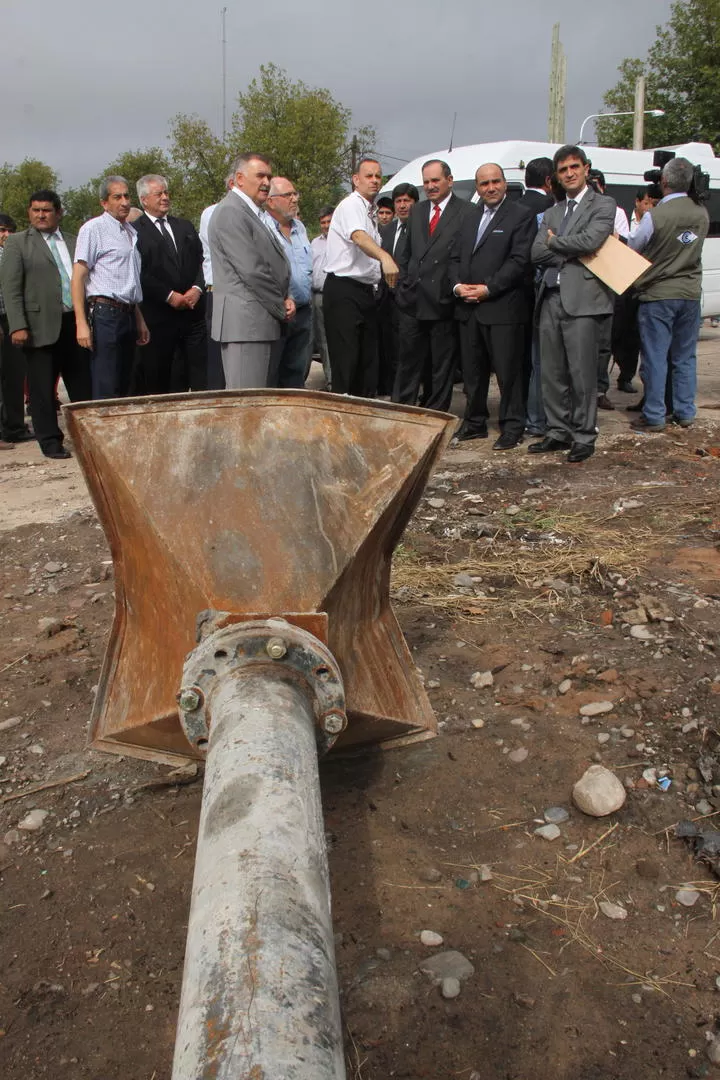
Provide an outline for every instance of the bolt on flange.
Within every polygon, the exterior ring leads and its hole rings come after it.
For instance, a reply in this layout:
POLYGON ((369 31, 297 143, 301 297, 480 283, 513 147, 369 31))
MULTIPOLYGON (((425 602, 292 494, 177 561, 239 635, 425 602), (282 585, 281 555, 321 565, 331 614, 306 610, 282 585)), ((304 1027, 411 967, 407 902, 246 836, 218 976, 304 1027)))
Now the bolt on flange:
POLYGON ((204 700, 204 696, 201 690, 196 687, 188 687, 182 689, 178 694, 176 699, 180 709, 184 712, 193 712, 199 709, 204 700))
POLYGON ((287 646, 285 641, 279 637, 272 637, 267 641, 266 648, 266 652, 271 659, 278 660, 284 658, 287 653, 287 646))

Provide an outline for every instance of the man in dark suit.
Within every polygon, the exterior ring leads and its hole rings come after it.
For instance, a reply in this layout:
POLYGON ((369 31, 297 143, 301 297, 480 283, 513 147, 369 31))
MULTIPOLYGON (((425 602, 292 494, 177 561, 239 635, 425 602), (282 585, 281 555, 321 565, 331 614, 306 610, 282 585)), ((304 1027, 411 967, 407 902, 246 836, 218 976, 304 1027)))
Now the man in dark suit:
MULTIPOLYGON (((533 317, 535 300, 535 271, 530 265, 526 285, 527 296, 531 314, 525 347, 523 370, 523 389, 526 406, 526 432, 541 437, 546 431, 546 419, 542 396, 539 346, 533 317)), ((518 202, 529 209, 534 215, 539 215, 554 205, 555 199, 552 193, 553 161, 547 157, 540 157, 527 162, 524 180, 526 190, 518 202)))
POLYGON ((555 200, 552 194, 552 186, 553 164, 551 159, 547 157, 540 157, 527 162, 524 181, 526 190, 518 202, 537 215, 554 205, 555 200))
POLYGON ((137 191, 144 213, 133 222, 138 235, 137 246, 141 259, 142 312, 150 334, 150 341, 139 355, 137 390, 146 394, 159 394, 182 391, 207 389, 207 331, 205 319, 205 285, 202 270, 203 251, 200 239, 193 225, 187 220, 169 215, 170 201, 166 179, 160 175, 147 174, 137 182, 137 191))
MULTIPOLYGON (((392 394, 397 366, 398 344, 398 313, 395 301, 395 293, 381 281, 378 292, 379 344, 379 365, 378 392, 381 396, 392 394)), ((414 185, 405 182, 396 185, 392 192, 392 203, 395 216, 388 224, 380 224, 381 246, 398 262, 407 241, 407 223, 411 209, 419 200, 419 193, 414 185)))
POLYGON ((57 422, 55 391, 58 375, 62 378, 71 401, 89 400, 91 396, 90 353, 78 346, 71 292, 72 263, 76 244, 76 235, 60 230, 62 210, 60 199, 54 191, 42 190, 31 194, 28 207, 29 229, 7 237, 0 267, 0 281, 7 315, 8 329, 12 345, 24 351, 34 434, 45 457, 64 460, 72 455, 63 446, 63 434, 57 422))
POLYGON ((463 423, 457 435, 459 441, 487 437, 488 406, 487 402, 490 374, 495 371, 501 395, 499 410, 500 436, 492 447, 497 450, 513 449, 521 442, 525 423, 523 392, 523 359, 530 311, 526 288, 531 246, 537 230, 536 216, 507 197, 507 185, 502 168, 493 162, 479 167, 476 173, 476 186, 484 211, 466 219, 459 233, 450 261, 450 282, 459 301, 455 312, 461 328, 461 359, 467 405, 463 423))
POLYGON ((581 462, 593 455, 597 431, 597 365, 602 316, 609 316, 613 309, 613 293, 578 258, 596 252, 613 231, 617 206, 613 199, 596 193, 587 183, 589 164, 582 148, 568 145, 557 150, 554 159, 555 173, 567 198, 545 212, 532 249, 532 261, 544 271, 537 300, 543 396, 548 425, 546 438, 529 446, 529 453, 543 453, 569 450, 566 461, 581 462))
POLYGON ((407 245, 399 254, 400 279, 396 299, 400 315, 398 364, 392 400, 399 403, 414 405, 417 401, 421 381, 425 383, 423 404, 428 408, 447 411, 451 403, 454 373, 458 354, 458 337, 454 314, 455 303, 448 278, 449 261, 453 244, 466 218, 478 213, 473 205, 460 199, 452 192, 453 179, 448 163, 435 159, 426 162, 422 169, 423 185, 427 200, 414 207, 409 215, 407 245))

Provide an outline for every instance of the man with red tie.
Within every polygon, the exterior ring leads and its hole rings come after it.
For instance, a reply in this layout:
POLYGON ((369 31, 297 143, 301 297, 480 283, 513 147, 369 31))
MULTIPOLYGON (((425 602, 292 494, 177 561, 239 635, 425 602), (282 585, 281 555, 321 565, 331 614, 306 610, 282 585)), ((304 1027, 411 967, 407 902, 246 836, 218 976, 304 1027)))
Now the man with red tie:
POLYGON ((400 279, 396 299, 399 315, 399 356, 392 401, 413 405, 417 403, 421 381, 424 387, 424 406, 446 412, 451 403, 454 374, 459 354, 457 325, 454 320, 455 303, 448 277, 450 256, 453 244, 466 218, 477 214, 475 207, 454 195, 452 174, 446 162, 435 159, 426 162, 422 169, 423 185, 427 200, 417 204, 410 212, 406 244, 398 256, 400 279))

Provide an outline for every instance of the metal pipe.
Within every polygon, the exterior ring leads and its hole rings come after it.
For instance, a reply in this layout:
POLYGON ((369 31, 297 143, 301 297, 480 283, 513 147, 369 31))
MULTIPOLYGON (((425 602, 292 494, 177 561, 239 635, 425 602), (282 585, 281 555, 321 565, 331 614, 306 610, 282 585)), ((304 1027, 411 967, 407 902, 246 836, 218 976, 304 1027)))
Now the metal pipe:
POLYGON ((228 672, 218 679, 205 705, 209 716, 209 740, 172 1080, 344 1080, 345 1074, 330 904, 329 877, 319 784, 315 725, 310 691, 278 668, 267 672, 249 668, 228 672))

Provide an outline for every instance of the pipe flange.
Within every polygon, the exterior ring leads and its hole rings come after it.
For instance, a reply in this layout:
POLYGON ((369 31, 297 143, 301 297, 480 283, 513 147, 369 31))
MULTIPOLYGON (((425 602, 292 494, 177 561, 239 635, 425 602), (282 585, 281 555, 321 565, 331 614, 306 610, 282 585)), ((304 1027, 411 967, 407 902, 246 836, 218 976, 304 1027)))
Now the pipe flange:
POLYGON ((182 688, 177 695, 179 717, 187 739, 199 754, 206 755, 210 728, 210 712, 208 704, 219 679, 238 675, 245 671, 267 669, 268 673, 301 682, 307 689, 315 714, 318 749, 321 754, 330 749, 347 724, 343 681, 336 661, 328 647, 311 633, 282 619, 266 620, 232 624, 206 634, 187 658, 183 670, 182 688))

